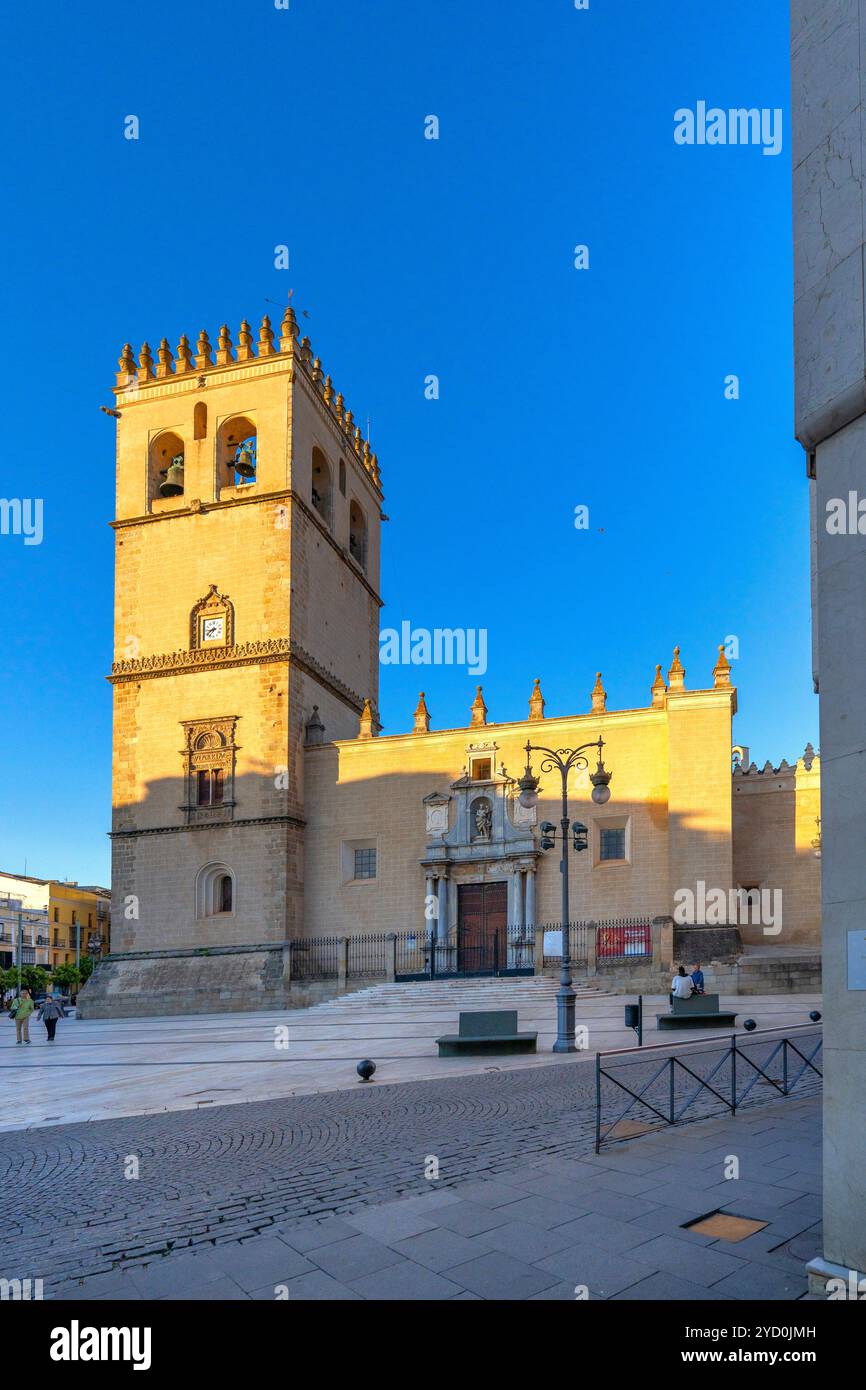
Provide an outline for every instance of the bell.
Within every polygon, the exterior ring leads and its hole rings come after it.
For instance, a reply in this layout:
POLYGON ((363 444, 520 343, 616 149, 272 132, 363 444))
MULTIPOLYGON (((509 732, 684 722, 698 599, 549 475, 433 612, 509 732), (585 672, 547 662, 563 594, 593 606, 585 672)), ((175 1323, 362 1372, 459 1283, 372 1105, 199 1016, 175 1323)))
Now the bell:
POLYGON ((255 476, 255 464, 251 450, 246 446, 241 449, 235 465, 235 471, 243 477, 247 478, 251 478, 255 476))
POLYGON ((166 472, 165 480, 160 484, 159 491, 161 497, 170 497, 182 495, 184 491, 184 466, 183 455, 177 455, 172 461, 166 472))

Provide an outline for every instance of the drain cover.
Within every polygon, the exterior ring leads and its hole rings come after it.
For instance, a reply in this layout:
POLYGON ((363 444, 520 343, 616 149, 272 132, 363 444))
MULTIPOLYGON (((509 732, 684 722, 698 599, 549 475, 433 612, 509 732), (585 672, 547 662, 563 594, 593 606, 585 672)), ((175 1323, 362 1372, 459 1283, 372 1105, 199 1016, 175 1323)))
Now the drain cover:
POLYGON ((769 1222, 718 1212, 685 1224, 683 1228, 700 1234, 734 1243, 741 1241, 767 1226, 769 1222))

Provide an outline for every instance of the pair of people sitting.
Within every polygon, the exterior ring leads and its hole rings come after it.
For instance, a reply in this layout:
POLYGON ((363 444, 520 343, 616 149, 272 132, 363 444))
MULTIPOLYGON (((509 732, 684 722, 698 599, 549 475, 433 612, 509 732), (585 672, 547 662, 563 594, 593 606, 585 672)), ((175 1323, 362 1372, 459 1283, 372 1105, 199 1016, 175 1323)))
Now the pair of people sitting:
POLYGON ((694 964, 691 975, 687 975, 684 966, 680 965, 672 981, 670 999, 672 1004, 674 998, 680 998, 685 999, 690 997, 694 994, 703 995, 705 991, 704 986, 704 976, 699 962, 694 964))

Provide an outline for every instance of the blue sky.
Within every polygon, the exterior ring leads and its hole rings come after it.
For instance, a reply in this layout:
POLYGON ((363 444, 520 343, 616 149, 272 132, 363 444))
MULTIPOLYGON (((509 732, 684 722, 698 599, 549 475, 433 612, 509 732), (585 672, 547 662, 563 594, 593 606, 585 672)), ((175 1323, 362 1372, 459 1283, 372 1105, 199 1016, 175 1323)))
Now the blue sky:
MULTIPOLYGON (((664 4, 595 0, 582 12, 570 0, 292 1, 286 12, 267 0, 122 7, 48 4, 6 15, 2 107, 7 146, 3 360, 6 420, 2 496, 44 499, 44 542, 0 535, 4 606, 4 744, 0 868, 109 882, 111 589, 114 425, 104 416, 121 344, 151 342, 257 319, 292 286, 315 348, 360 421, 369 414, 386 490, 382 626, 486 627, 490 652, 483 684, 491 719, 521 718, 536 674, 552 714, 586 710, 596 670, 602 669, 611 709, 646 705, 655 667, 680 643, 689 686, 707 686, 718 642, 738 637, 736 736, 759 762, 795 757, 818 730, 810 673, 807 495, 802 452, 792 437, 791 258, 788 17, 784 1, 664 4), (698 104, 784 109, 783 153, 768 158, 755 146, 676 146, 673 112, 698 104), (574 245, 590 246, 590 270, 573 269, 574 245), (291 270, 274 269, 274 246, 289 246, 291 270), (140 117, 140 140, 123 139, 126 115, 140 117), (740 400, 723 398, 727 374, 740 376, 740 400), (424 378, 439 375, 440 400, 425 400, 424 378), (428 114, 440 117, 440 140, 423 139, 428 114), (589 505, 590 529, 575 530, 574 510, 589 505)), ((450 667, 382 669, 381 716, 389 733, 407 729, 422 684, 436 727, 467 723, 475 679, 450 667)))

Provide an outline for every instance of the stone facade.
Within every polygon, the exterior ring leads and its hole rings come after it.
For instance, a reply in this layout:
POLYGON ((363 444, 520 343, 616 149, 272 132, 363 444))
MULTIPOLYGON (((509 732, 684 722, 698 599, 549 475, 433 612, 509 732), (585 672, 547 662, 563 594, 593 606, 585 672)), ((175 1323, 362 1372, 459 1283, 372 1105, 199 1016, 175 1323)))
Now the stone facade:
POLYGON ((823 858, 823 959, 825 1010, 825 1095, 824 1265, 814 1268, 816 1286, 828 1273, 846 1280, 849 1269, 866 1275, 866 1133, 861 1112, 866 1078, 866 945, 863 929, 866 877, 862 830, 865 813, 863 730, 866 726, 866 660, 862 641, 866 614, 866 507, 863 500, 866 447, 866 207, 863 112, 866 79, 866 0, 794 0, 791 8, 796 434, 806 451, 812 506, 813 663, 816 690, 820 690, 820 723, 823 760, 822 818, 826 847, 823 858), (838 525, 840 506, 847 524, 838 525))
MULTIPOLYGON (((561 782, 542 751, 602 742, 613 795, 604 806, 590 799, 598 750, 590 748, 569 781, 569 815, 586 825, 586 853, 569 853, 571 919, 670 918, 680 893, 731 892, 741 871, 773 884, 788 868, 783 816, 754 816, 774 799, 733 795, 730 733, 738 699, 722 647, 703 687, 689 690, 677 647, 665 679, 658 666, 643 709, 611 710, 600 672, 582 714, 552 714, 536 679, 524 719, 495 722, 478 686, 463 728, 436 730, 422 693, 409 732, 381 738, 378 709, 381 482, 377 460, 287 310, 277 344, 265 318, 256 350, 244 323, 235 348, 224 326, 214 350, 203 332, 194 351, 183 338, 174 359, 164 339, 155 361, 145 343, 136 362, 125 347, 117 380, 117 480, 113 776, 112 963, 82 995, 82 1012, 140 1009, 242 1007, 236 1000, 272 1000, 287 983, 273 963, 284 943, 306 937, 424 931, 455 947, 467 902, 494 903, 499 922, 526 931, 561 919, 559 850, 543 851, 541 824, 560 821, 561 782), (735 805, 748 837, 761 820, 759 864, 738 862, 735 805), (532 806, 521 792, 528 740, 538 785, 532 806)), ((813 893, 799 927, 807 933, 813 893)))
POLYGON ((255 351, 245 323, 235 350, 224 327, 215 354, 203 332, 194 355, 184 337, 174 359, 164 339, 156 368, 146 343, 136 365, 128 346, 121 356, 116 390, 118 415, 114 688, 112 950, 206 947, 218 930, 220 945, 279 942, 303 932, 304 747, 307 723, 317 707, 333 736, 353 732, 365 698, 376 704, 378 691, 379 528, 382 497, 378 464, 305 339, 299 344, 293 312, 286 310, 278 345, 266 318, 255 351), (216 886, 221 895, 218 928, 213 919, 216 886))
POLYGON ((612 773, 610 802, 599 808, 592 803, 589 774, 595 770, 596 750, 588 750, 589 766, 569 778, 569 814, 589 828, 587 852, 569 855, 572 918, 581 919, 670 914, 675 890, 705 880, 729 890, 732 884, 731 720, 737 694, 727 682, 699 691, 667 690, 649 708, 499 723, 324 744, 307 750, 306 928, 309 934, 422 929, 431 922, 430 896, 437 896, 436 918, 453 940, 457 925, 457 889, 469 883, 506 882, 509 924, 527 926, 561 920, 559 850, 540 851, 538 826, 560 818, 561 781, 558 773, 543 769, 543 753, 533 752, 530 761, 539 780, 537 807, 527 812, 520 806, 518 780, 524 772, 526 741, 557 750, 604 738, 604 764, 612 773), (376 850, 376 876, 356 879, 347 873, 347 851, 368 844, 376 850), (478 800, 490 803, 490 836, 478 836, 471 809, 478 800), (610 858, 603 855, 602 831, 624 831, 610 858))
POLYGON ((744 913, 740 926, 743 942, 766 945, 769 939, 784 947, 808 947, 819 950, 821 923, 821 884, 820 759, 810 745, 793 766, 784 761, 776 769, 769 763, 759 770, 754 763, 736 767, 733 778, 733 817, 734 881, 737 886, 780 893, 781 931, 768 938, 760 922, 752 922, 750 913, 744 913))

